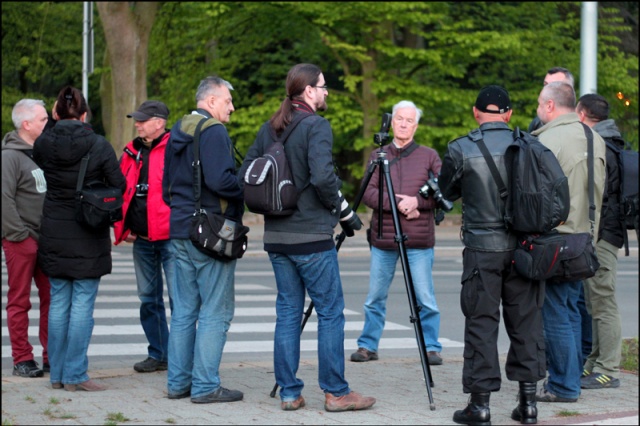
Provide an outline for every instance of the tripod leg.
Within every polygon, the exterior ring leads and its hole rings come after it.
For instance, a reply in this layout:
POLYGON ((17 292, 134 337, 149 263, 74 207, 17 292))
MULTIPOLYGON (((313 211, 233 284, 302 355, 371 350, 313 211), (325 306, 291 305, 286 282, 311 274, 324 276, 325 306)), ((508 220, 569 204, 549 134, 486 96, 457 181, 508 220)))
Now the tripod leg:
POLYGON ((383 170, 390 203, 395 232, 395 239, 399 249, 399 253, 403 270, 411 314, 410 321, 414 324, 423 370, 431 411, 435 410, 435 405, 433 399, 431 388, 433 384, 421 322, 419 316, 419 310, 421 309, 417 304, 405 244, 406 237, 402 232, 401 225, 398 214, 393 187, 389 170, 389 162, 385 159, 380 159, 382 162, 382 170, 383 170))

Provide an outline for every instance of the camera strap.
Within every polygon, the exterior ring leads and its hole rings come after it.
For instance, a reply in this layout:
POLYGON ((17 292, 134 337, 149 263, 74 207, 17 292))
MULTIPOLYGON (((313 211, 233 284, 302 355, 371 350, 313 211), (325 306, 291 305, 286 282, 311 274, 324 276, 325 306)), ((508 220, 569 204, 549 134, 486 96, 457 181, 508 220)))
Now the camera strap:
POLYGON ((418 148, 418 144, 414 142, 414 143, 400 153, 400 155, 389 162, 389 167, 399 161, 399 160, 408 156, 414 151, 418 148))

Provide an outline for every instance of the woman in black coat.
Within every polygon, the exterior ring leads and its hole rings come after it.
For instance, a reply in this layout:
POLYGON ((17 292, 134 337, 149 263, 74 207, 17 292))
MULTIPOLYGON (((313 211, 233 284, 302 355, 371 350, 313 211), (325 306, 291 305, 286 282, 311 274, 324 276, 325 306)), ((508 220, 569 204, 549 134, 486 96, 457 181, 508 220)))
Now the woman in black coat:
POLYGON ((89 379, 87 351, 94 324, 93 315, 100 277, 111 272, 112 265, 110 229, 108 225, 99 229, 85 227, 76 221, 76 186, 82 157, 90 154, 85 182, 98 180, 124 191, 126 186, 115 152, 107 140, 93 131, 90 125, 86 123, 89 111, 84 97, 78 89, 68 86, 61 91, 56 101, 54 114, 58 119, 54 127, 44 132, 34 143, 34 160, 43 171, 47 182, 47 194, 44 202, 38 258, 41 268, 51 281, 51 304, 49 314, 49 339, 50 381, 55 389, 95 391, 106 389, 89 379))

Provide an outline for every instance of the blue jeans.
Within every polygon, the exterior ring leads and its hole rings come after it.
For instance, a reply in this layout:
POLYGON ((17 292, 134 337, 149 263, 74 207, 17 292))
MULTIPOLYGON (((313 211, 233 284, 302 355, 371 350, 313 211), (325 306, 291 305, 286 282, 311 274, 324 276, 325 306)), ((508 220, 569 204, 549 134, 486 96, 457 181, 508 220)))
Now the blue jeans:
POLYGON ((168 394, 179 394, 191 390, 191 398, 203 396, 215 392, 220 386, 219 367, 230 324, 234 314, 234 277, 236 261, 222 262, 214 259, 198 251, 188 239, 170 239, 171 249, 175 256, 175 277, 171 291, 173 306, 169 339, 168 380, 168 394))
MULTIPOLYGON (((162 269, 164 268, 169 296, 171 292, 171 288, 173 280, 175 260, 170 248, 169 240, 157 241, 149 241, 139 237, 133 242, 133 252, 134 266, 136 275, 138 296, 141 302, 140 311, 140 321, 149 344, 148 349, 148 355, 159 361, 167 361, 169 330, 166 317, 166 312, 163 297, 163 282, 162 269)), ((171 297, 169 297, 170 306, 172 305, 171 297)))
POLYGON ((299 365, 300 353, 301 322, 305 304, 305 288, 314 305, 318 321, 318 345, 319 385, 322 390, 339 397, 350 393, 350 388, 344 376, 345 367, 344 354, 344 301, 336 249, 331 249, 323 252, 301 255, 288 255, 276 253, 269 253, 277 284, 276 312, 277 316, 274 341, 274 368, 276 381, 280 388, 281 401, 293 401, 300 395, 305 383, 296 376, 299 365))
POLYGON ((581 319, 578 305, 581 289, 583 285, 582 281, 554 284, 546 284, 545 299, 542 310, 544 326, 548 373, 547 390, 553 394, 565 398, 578 398, 580 394, 580 379, 583 365, 581 361, 582 357, 581 319))
MULTIPOLYGON (((371 251, 370 282, 368 295, 364 305, 365 321, 363 331, 358 340, 358 346, 377 353, 379 343, 385 323, 386 311, 386 304, 389 288, 393 280, 400 251, 394 250, 382 250, 372 246, 371 251)), ((425 345, 428 351, 441 352, 442 346, 438 341, 440 321, 440 314, 435 297, 432 270, 435 252, 431 249, 407 249, 407 255, 417 303, 421 308, 419 313, 425 345)))
POLYGON ((94 325, 93 313, 100 279, 98 278, 76 280, 59 278, 49 278, 51 289, 51 300, 49 312, 49 331, 48 350, 50 366, 50 383, 77 384, 89 380, 88 371, 88 358, 87 353, 94 325))
POLYGON ((578 308, 580 313, 581 319, 581 360, 583 365, 590 354, 592 349, 592 315, 588 312, 585 296, 584 286, 581 286, 580 295, 578 301, 578 308))

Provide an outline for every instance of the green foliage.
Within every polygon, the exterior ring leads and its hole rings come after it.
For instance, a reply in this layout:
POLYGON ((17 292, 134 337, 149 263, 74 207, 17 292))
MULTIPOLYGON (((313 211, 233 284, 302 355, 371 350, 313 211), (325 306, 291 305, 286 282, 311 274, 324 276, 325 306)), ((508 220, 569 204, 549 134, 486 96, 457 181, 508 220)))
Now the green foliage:
POLYGON ((625 339, 622 340, 622 355, 620 367, 621 369, 638 374, 639 360, 638 337, 633 338, 625 339))
MULTIPOLYGON (((162 2, 150 38, 147 82, 149 98, 163 100, 170 108, 169 126, 195 108, 195 93, 201 78, 215 74, 232 82, 235 111, 227 128, 239 151, 245 153, 260 127, 276 111, 285 96, 285 74, 295 63, 306 62, 320 64, 329 87, 328 110, 322 114, 332 123, 337 171, 345 183, 345 194, 353 196, 365 171, 365 162, 374 147, 372 135, 379 130, 381 115, 402 99, 413 100, 424 112, 415 140, 444 154, 448 142, 477 126, 470 112, 479 88, 488 84, 501 84, 509 90, 514 112, 510 125, 526 128, 534 115, 543 77, 551 66, 562 66, 572 70, 576 78, 576 91, 580 90, 581 2, 236 2, 162 2)), ((44 99, 49 107, 64 83, 81 87, 82 43, 82 2, 36 2, 25 8, 24 3, 3 2, 2 123, 3 134, 13 129, 9 115, 15 101, 26 96, 44 99)), ((638 67, 637 32, 638 10, 625 3, 598 3, 598 90, 612 105, 611 114, 626 139, 638 147, 638 67)), ((90 79, 90 104, 94 114, 94 127, 100 128, 99 77, 110 70, 97 67, 90 79)), ((100 64, 106 41, 95 12, 96 67, 100 64)))

